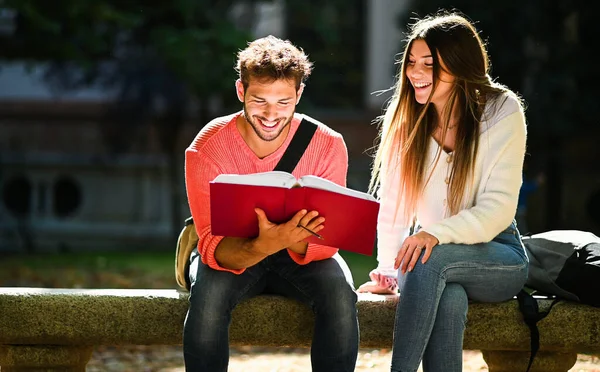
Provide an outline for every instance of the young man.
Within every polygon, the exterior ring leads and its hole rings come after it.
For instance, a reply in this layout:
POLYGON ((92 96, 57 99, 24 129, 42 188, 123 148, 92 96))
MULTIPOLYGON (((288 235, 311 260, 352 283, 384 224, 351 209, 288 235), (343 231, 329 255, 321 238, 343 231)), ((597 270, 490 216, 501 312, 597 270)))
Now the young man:
MULTIPOLYGON (((295 298, 309 305, 315 313, 315 326, 311 352, 313 371, 354 371, 359 341, 355 294, 349 269, 335 248, 303 242, 311 234, 298 226, 302 225, 316 232, 326 228, 326 221, 315 211, 299 211, 290 221, 280 224, 270 222, 262 210, 256 209, 260 235, 251 239, 215 236, 210 233, 209 184, 218 174, 244 174, 271 171, 285 152, 304 115, 294 113, 313 65, 305 54, 289 42, 270 36, 254 41, 238 54, 236 92, 243 105, 242 111, 214 120, 203 128, 186 151, 185 173, 188 201, 199 239, 197 250, 192 251, 190 262, 190 305, 184 325, 184 355, 186 371, 203 371, 218 372, 227 370, 229 355, 228 329, 233 308, 244 299, 266 292, 295 298)), ((320 122, 313 138, 293 172, 293 176, 316 175, 345 186, 348 163, 347 150, 342 136, 320 122)))

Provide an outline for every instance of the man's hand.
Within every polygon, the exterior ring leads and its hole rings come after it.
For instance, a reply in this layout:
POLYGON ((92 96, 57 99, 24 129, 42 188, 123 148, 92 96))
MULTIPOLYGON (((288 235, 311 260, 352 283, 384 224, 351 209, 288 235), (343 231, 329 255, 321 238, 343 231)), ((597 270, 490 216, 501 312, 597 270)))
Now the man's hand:
POLYGON ((258 218, 259 234, 255 242, 257 250, 264 254, 269 255, 296 244, 313 235, 299 226, 301 225, 314 232, 318 232, 324 228, 323 222, 326 220, 322 217, 318 217, 318 212, 302 210, 295 214, 288 222, 281 224, 275 224, 269 221, 263 210, 259 208, 254 208, 258 218))
POLYGON ((405 239, 395 261, 394 268, 396 269, 400 268, 403 274, 408 271, 412 271, 423 250, 425 250, 422 260, 423 265, 427 261, 431 254, 433 247, 437 245, 439 241, 436 237, 424 231, 421 231, 405 239))
POLYGON ((287 222, 282 224, 275 224, 269 221, 261 209, 255 208, 258 219, 259 233, 258 238, 242 238, 226 237, 220 242, 215 250, 215 258, 219 265, 228 269, 236 270, 243 269, 253 266, 267 257, 288 247, 298 254, 306 254, 307 244, 302 241, 312 234, 297 225, 301 224, 314 232, 322 230, 324 218, 318 216, 318 212, 314 211, 309 213, 305 210, 299 212, 287 222))

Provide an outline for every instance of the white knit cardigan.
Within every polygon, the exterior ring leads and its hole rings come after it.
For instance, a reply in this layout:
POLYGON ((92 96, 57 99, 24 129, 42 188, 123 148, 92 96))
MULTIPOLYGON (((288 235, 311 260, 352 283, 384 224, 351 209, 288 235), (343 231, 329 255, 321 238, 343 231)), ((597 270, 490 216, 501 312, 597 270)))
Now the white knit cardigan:
MULTIPOLYGON (((484 111, 479 144, 474 170, 472 187, 465 191, 465 195, 460 212, 450 217, 447 206, 448 185, 452 162, 452 153, 446 153, 432 137, 428 146, 426 175, 432 175, 417 206, 416 217, 421 229, 436 237, 440 244, 456 243, 463 244, 473 244, 491 241, 497 235, 509 226, 515 215, 519 191, 522 181, 522 172, 526 143, 526 126, 524 112, 515 98, 507 93, 488 101, 484 111), (435 165, 436 153, 441 150, 441 156, 435 165)), ((384 166, 382 172, 381 186, 378 193, 381 205, 378 220, 377 248, 378 270, 381 274, 395 277, 397 272, 393 267, 395 258, 404 240, 408 235, 412 220, 408 221, 404 219, 402 202, 399 198, 399 178, 397 169, 388 169, 384 166)))

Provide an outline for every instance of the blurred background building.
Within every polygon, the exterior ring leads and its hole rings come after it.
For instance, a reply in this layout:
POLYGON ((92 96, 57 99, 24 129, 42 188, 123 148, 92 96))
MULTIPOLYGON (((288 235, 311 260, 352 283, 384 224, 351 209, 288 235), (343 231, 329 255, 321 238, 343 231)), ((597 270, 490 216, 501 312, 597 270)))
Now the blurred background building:
POLYGON ((182 1, 171 4, 164 2, 95 0, 87 2, 63 0, 53 2, 4 0, 0 2, 0 251, 66 251, 84 249, 173 249, 182 220, 189 215, 183 177, 183 153, 196 134, 211 118, 241 109, 234 94, 235 53, 253 38, 272 34, 290 40, 305 50, 316 65, 298 110, 316 117, 344 135, 350 155, 348 186, 365 191, 369 180, 370 154, 378 130, 371 122, 380 115, 394 83, 397 54, 403 50, 403 29, 412 16, 454 6, 475 20, 489 42, 494 77, 522 95, 528 105, 529 137, 526 178, 543 180, 526 201, 528 232, 556 229, 583 229, 600 234, 600 158, 597 93, 588 80, 593 71, 589 46, 594 39, 591 17, 594 5, 555 1, 493 1, 484 5, 473 1, 360 0, 304 1, 182 1))

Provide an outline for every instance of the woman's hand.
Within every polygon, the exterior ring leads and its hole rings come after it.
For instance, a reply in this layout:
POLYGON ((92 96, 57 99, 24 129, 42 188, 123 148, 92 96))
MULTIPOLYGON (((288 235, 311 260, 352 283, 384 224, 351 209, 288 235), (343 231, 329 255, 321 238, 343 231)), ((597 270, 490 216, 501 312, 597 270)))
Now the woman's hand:
POLYGON ((370 281, 363 284, 357 289, 357 292, 362 293, 387 294, 397 294, 398 287, 396 278, 388 277, 381 274, 375 269, 369 273, 370 281))
POLYGON ((403 275, 407 271, 412 271, 423 250, 425 250, 422 260, 422 264, 426 263, 431 254, 433 247, 437 245, 439 241, 436 237, 424 231, 421 231, 405 239, 395 261, 394 268, 396 269, 400 268, 403 275))

